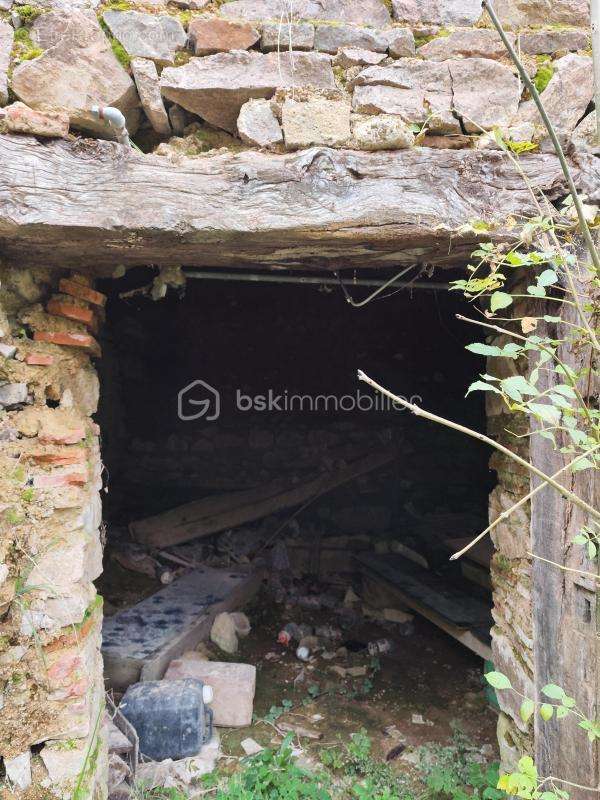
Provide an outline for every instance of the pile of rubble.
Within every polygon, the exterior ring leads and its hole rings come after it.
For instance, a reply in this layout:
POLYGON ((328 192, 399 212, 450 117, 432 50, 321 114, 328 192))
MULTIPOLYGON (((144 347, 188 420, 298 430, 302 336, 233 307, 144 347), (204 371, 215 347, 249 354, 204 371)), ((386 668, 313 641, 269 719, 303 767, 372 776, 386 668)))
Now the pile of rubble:
MULTIPOLYGON (((485 133, 497 129, 514 142, 538 142, 543 134, 540 118, 509 61, 499 36, 488 28, 479 3, 392 1, 392 15, 383 0, 296 3, 292 13, 281 0, 235 0, 223 3, 203 3, 159 2, 101 3, 85 0, 67 11, 59 0, 22 5, 21 0, 3 0, 8 20, 0 20, 0 106, 7 103, 9 95, 17 99, 3 110, 1 123, 5 132, 66 137, 70 129, 111 139, 111 132, 91 107, 113 106, 124 115, 130 136, 140 131, 160 155, 196 155, 221 145, 231 149, 250 147, 283 152, 317 145, 371 151, 422 146, 459 148, 495 146, 485 133)), ((586 11, 582 3, 572 0, 545 14, 535 5, 504 3, 499 12, 532 77, 538 75, 548 113, 561 134, 592 143, 594 115, 585 116, 594 95, 586 11)))

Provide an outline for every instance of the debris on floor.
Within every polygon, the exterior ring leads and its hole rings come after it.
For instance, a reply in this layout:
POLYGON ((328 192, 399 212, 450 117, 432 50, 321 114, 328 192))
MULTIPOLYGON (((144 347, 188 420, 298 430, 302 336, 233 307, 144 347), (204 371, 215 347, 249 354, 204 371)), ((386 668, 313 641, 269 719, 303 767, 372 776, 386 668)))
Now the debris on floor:
POLYGON ((360 453, 355 459, 337 470, 327 471, 300 484, 286 486, 279 481, 253 489, 221 495, 190 503, 157 516, 130 523, 130 530, 134 539, 138 542, 153 546, 164 547, 207 536, 257 520, 282 510, 300 505, 383 465, 390 462, 396 456, 393 449, 379 449, 368 454, 360 453))
MULTIPOLYGON (((102 649, 107 685, 120 692, 140 679, 151 680, 162 677, 171 660, 208 637, 216 615, 225 610, 240 607, 255 594, 260 584, 260 575, 252 572, 234 572, 201 567, 182 576, 153 595, 105 620, 102 649)), ((236 642, 235 624, 231 622, 236 642)))

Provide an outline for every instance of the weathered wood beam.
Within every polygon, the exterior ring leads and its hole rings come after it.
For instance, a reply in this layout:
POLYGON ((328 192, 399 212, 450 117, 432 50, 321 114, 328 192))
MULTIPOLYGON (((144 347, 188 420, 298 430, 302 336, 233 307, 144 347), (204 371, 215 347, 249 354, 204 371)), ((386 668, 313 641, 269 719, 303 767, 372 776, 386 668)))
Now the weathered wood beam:
MULTIPOLYGON (((460 231, 463 225, 477 218, 494 224, 496 237, 511 238, 505 227, 507 219, 533 213, 530 191, 509 159, 498 151, 416 149, 407 151, 371 153, 315 148, 293 154, 277 155, 251 151, 238 154, 225 153, 173 162, 166 158, 126 151, 114 143, 91 140, 40 142, 31 137, 0 136, 0 253, 4 260, 22 266, 44 265, 85 268, 109 275, 117 265, 169 265, 241 267, 276 266, 309 268, 380 267, 416 262, 449 265, 463 262, 474 247, 474 235, 460 231)), ((566 193, 557 158, 547 153, 522 156, 521 163, 532 187, 554 198, 566 193)), ((599 187, 599 168, 589 156, 581 156, 582 163, 573 165, 577 180, 599 187)))

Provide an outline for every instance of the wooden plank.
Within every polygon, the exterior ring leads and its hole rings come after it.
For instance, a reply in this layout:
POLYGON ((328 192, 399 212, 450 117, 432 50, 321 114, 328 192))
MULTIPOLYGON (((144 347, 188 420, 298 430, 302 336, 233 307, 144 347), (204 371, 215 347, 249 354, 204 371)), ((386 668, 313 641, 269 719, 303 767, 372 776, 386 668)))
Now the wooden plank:
POLYGON ((209 535, 260 519, 273 513, 302 504, 309 499, 320 495, 390 462, 395 456, 395 450, 381 450, 359 459, 338 470, 326 473, 296 486, 283 485, 279 482, 250 490, 212 497, 190 503, 151 518, 131 523, 129 527, 134 540, 150 546, 166 547, 209 535))
MULTIPOLYGON (((446 265, 466 263, 478 242, 477 235, 464 229, 474 218, 487 221, 492 239, 511 240, 515 234, 506 228, 506 219, 537 215, 529 190, 544 192, 552 199, 568 194, 557 158, 551 154, 523 154, 518 161, 528 182, 502 153, 488 150, 440 150, 427 148, 371 153, 317 147, 289 155, 261 152, 221 153, 174 163, 160 156, 139 154, 114 143, 94 140, 38 141, 33 137, 0 135, 0 247, 4 260, 22 267, 43 266, 73 267, 110 275, 115 264, 247 268, 276 266, 292 268, 387 267, 416 262, 446 265)), ((600 167, 591 155, 580 153, 571 165, 578 187, 596 203, 600 167)))
MULTIPOLYGON (((441 616, 419 602, 390 583, 386 582, 385 588, 392 605, 408 607, 418 613, 461 644, 485 660, 492 660, 491 639, 488 626, 484 626, 472 629, 462 629, 453 625, 441 616)), ((369 595, 375 595, 380 587, 383 580, 377 575, 365 569, 363 576, 366 590, 369 595)))
MULTIPOLYGON (((596 720, 599 714, 600 642, 598 635, 598 590, 596 581, 573 572, 566 572, 548 563, 534 559, 532 570, 533 630, 536 697, 540 697, 541 688, 548 683, 556 683, 577 700, 578 706, 586 717, 596 720)), ((553 489, 545 487, 532 499, 531 544, 533 553, 572 569, 598 573, 598 562, 588 560, 584 548, 572 544, 573 538, 587 521, 583 512, 565 500, 553 489)), ((600 782, 600 757, 598 743, 590 743, 585 732, 568 720, 544 722, 535 715, 535 740, 536 762, 540 775, 553 775, 584 786, 598 786, 600 782)), ((589 366, 591 352, 583 348, 572 349, 568 324, 581 324, 574 309, 566 304, 562 309, 564 330, 545 322, 536 331, 537 335, 566 341, 559 347, 558 357, 569 367, 577 371, 583 366, 589 366)), ((550 475, 561 469, 573 456, 560 453, 547 439, 534 434, 530 440, 530 459, 537 468, 550 475)), ((565 486, 596 508, 600 505, 600 481, 597 471, 585 470, 562 479, 565 486)), ((542 393, 564 380, 551 370, 541 370, 537 386, 542 393)), ((597 403, 598 385, 588 385, 587 379, 579 386, 583 396, 589 398, 592 408, 597 403)), ((572 800, 598 800, 597 792, 588 792, 568 787, 572 800)), ((584 297, 588 297, 590 284, 577 287, 584 297)), ((570 440, 561 438, 559 433, 556 438, 560 445, 570 445, 570 440)), ((541 309, 540 314, 548 313, 546 309, 541 309)))
POLYGON ((433 613, 445 620, 454 627, 465 629, 483 625, 491 620, 490 606, 454 584, 453 580, 434 573, 419 566, 396 554, 377 555, 372 553, 357 557, 359 563, 411 598, 422 607, 428 609, 433 613))
POLYGON ((201 567, 178 579, 168 586, 132 607, 104 620, 102 650, 107 686, 121 692, 135 681, 161 679, 170 661, 208 637, 214 618, 218 613, 239 608, 255 594, 259 587, 262 576, 258 573, 245 573, 237 571, 201 567))

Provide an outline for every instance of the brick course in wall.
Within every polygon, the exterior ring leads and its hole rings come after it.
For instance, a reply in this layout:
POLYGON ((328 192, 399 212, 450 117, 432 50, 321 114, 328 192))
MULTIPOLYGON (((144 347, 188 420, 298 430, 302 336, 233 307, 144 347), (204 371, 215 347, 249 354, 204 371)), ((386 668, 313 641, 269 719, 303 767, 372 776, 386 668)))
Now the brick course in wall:
MULTIPOLYGON (((0 410, 0 694, 1 718, 0 749, 13 789, 47 791, 49 797, 70 798, 77 784, 82 797, 104 796, 107 759, 103 718, 103 681, 100 651, 102 602, 93 585, 102 568, 100 486, 102 469, 97 428, 90 419, 98 401, 98 382, 89 354, 82 349, 41 339, 37 333, 83 336, 82 328, 51 291, 58 287, 58 277, 43 271, 27 273, 5 270, 1 274, 0 315, 3 341, 17 348, 13 357, 0 361, 0 384, 26 386, 25 402, 3 404, 0 410)), ((83 288, 85 279, 73 275, 70 280, 83 288)), ((88 310, 85 301, 78 300, 78 309, 88 310)))

